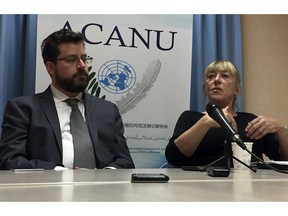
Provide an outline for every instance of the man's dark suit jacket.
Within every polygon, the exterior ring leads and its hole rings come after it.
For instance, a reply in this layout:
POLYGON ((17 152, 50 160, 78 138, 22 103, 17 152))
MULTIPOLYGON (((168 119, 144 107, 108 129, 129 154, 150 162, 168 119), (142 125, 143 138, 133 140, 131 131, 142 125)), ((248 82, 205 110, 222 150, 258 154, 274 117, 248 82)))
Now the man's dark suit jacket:
MULTIPOLYGON (((56 165, 62 165, 62 141, 60 127, 56 108, 50 86, 46 91, 32 96, 25 96, 13 99, 7 103, 2 124, 2 134, 0 146, 0 169, 42 168, 47 169, 54 169, 56 165)), ((86 113, 86 118, 93 144, 97 168, 111 167, 120 168, 134 168, 134 164, 129 152, 124 134, 124 129, 121 117, 118 109, 116 105, 112 103, 98 98, 86 93, 84 95, 84 102, 86 113)))

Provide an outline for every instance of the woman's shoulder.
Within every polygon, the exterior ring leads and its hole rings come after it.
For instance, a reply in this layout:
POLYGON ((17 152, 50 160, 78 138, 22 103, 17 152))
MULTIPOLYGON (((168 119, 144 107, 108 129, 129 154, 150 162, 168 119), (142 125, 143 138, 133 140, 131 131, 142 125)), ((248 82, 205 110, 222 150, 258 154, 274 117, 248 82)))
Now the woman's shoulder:
POLYGON ((184 112, 183 111, 181 115, 190 116, 201 116, 206 115, 204 113, 196 111, 186 110, 184 112))
POLYGON ((178 124, 180 123, 184 123, 190 125, 189 127, 196 122, 206 114, 200 112, 188 110, 186 110, 182 112, 178 119, 178 124))
POLYGON ((188 110, 186 110, 183 112, 182 113, 179 118, 181 119, 185 119, 189 120, 187 119, 193 120, 191 119, 198 120, 204 116, 202 115, 206 115, 205 114, 200 112, 188 110))
POLYGON ((257 117, 255 114, 247 112, 237 112, 237 116, 242 119, 245 118, 251 120, 257 117))

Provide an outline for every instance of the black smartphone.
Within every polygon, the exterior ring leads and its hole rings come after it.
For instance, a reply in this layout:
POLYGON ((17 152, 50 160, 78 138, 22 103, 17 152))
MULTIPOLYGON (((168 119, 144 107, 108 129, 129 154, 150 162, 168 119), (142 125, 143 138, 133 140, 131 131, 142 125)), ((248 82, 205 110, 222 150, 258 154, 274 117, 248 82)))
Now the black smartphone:
POLYGON ((169 181, 169 177, 166 175, 162 173, 133 173, 131 176, 131 182, 134 183, 167 183, 169 181))
POLYGON ((230 173, 230 169, 228 168, 211 167, 210 168, 209 166, 206 170, 206 171, 209 176, 216 177, 228 177, 230 173))

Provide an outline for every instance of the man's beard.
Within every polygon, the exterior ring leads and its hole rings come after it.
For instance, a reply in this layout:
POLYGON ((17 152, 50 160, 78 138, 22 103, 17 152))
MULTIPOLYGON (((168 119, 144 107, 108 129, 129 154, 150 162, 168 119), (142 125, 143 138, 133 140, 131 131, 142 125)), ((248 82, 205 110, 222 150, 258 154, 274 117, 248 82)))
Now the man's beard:
POLYGON ((59 75, 59 73, 56 73, 56 77, 55 78, 56 84, 64 90, 68 92, 74 93, 78 93, 83 92, 86 88, 88 84, 88 75, 85 71, 81 70, 78 70, 73 76, 69 78, 64 78, 59 75))

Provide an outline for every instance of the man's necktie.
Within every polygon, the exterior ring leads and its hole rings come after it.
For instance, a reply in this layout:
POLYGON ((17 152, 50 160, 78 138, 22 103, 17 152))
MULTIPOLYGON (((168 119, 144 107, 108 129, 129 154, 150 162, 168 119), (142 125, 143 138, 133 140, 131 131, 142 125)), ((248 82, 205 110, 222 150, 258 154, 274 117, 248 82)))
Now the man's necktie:
POLYGON ((70 117, 70 128, 73 139, 74 149, 74 169, 75 167, 84 168, 96 168, 96 166, 93 147, 88 128, 78 107, 78 100, 76 99, 67 99, 66 101, 68 105, 72 108, 72 111, 70 117))

